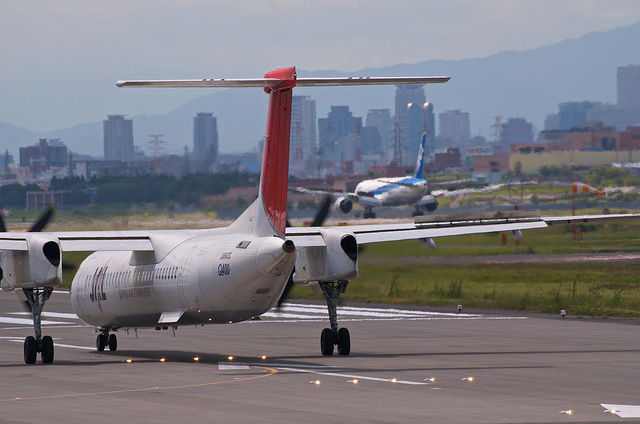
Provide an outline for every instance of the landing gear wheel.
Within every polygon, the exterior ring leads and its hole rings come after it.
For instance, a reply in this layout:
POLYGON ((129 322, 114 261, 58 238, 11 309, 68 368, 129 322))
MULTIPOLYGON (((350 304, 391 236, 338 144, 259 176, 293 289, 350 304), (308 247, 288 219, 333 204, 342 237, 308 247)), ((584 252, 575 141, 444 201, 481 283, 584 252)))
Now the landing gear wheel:
POLYGON ((345 356, 350 354, 350 334, 347 328, 340 328, 338 331, 337 343, 338 349, 338 354, 345 356))
POLYGON ((321 351, 323 356, 329 356, 333 355, 334 347, 334 336, 333 332, 330 328, 326 328, 322 330, 321 337, 321 351))
POLYGON ((107 338, 104 334, 100 334, 97 336, 96 343, 96 348, 98 352, 100 352, 104 351, 105 347, 107 344, 107 338))
POLYGON ((48 364, 53 363, 54 359, 54 346, 53 339, 49 336, 44 336, 42 339, 42 350, 41 355, 43 364, 48 364))
POLYGON ((108 346, 110 351, 115 352, 117 349, 117 338, 115 334, 111 334, 108 339, 108 346))
POLYGON ((25 364, 35 364, 37 355, 37 343, 35 337, 31 336, 27 336, 25 340, 24 345, 24 360, 25 364))

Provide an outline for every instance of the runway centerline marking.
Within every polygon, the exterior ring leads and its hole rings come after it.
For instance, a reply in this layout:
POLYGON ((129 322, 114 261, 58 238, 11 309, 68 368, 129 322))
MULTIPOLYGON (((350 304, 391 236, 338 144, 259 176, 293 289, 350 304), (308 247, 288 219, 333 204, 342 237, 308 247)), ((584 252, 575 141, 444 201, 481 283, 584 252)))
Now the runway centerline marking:
POLYGON ((313 374, 318 375, 322 375, 345 378, 352 379, 373 381, 380 382, 384 382, 396 384, 413 385, 421 385, 419 386, 431 385, 431 383, 425 382, 420 382, 404 380, 400 380, 389 378, 384 378, 356 375, 322 371, 318 371, 301 368, 285 367, 278 367, 279 370, 284 371, 292 371, 296 372, 313 374))
POLYGON ((97 392, 54 395, 23 398, 0 399, 0 402, 24 401, 33 400, 52 399, 76 397, 95 396, 100 396, 114 394, 142 392, 174 390, 188 388, 203 387, 223 384, 234 383, 253 380, 272 376, 278 373, 277 369, 261 366, 252 366, 253 368, 269 370, 269 374, 263 374, 249 377, 213 382, 194 384, 175 386, 157 387, 133 389, 127 389, 97 392))

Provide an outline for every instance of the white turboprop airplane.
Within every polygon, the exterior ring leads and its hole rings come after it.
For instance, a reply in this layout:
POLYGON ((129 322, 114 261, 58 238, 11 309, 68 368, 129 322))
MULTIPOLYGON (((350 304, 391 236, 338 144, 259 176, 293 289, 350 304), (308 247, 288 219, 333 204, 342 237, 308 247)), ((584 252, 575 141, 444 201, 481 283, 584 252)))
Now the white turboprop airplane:
POLYGON ((308 79, 296 77, 295 68, 273 70, 260 79, 243 80, 121 81, 117 86, 182 87, 261 87, 269 94, 268 112, 259 197, 230 227, 204 230, 47 232, 0 233, 0 285, 3 290, 16 292, 19 298, 29 304, 33 317, 35 336, 27 336, 24 343, 24 362, 32 365, 40 352, 43 364, 54 361, 53 339, 49 335, 42 336, 41 313, 52 292, 62 281, 62 251, 95 251, 80 266, 71 286, 72 308, 80 319, 98 330, 96 345, 98 351, 117 349, 116 330, 123 328, 176 328, 182 325, 237 322, 252 319, 270 310, 277 302, 290 279, 296 284, 307 285, 324 294, 327 301, 331 327, 323 330, 321 336, 322 355, 332 355, 336 344, 340 355, 350 354, 350 336, 347 328, 339 328, 336 311, 340 295, 358 274, 358 244, 408 239, 422 239, 433 245, 432 237, 499 231, 512 231, 519 237, 522 229, 546 227, 545 220, 538 217, 499 216, 418 222, 412 224, 341 227, 286 228, 286 212, 292 89, 296 86, 310 86, 443 83, 447 77, 353 78, 308 79))

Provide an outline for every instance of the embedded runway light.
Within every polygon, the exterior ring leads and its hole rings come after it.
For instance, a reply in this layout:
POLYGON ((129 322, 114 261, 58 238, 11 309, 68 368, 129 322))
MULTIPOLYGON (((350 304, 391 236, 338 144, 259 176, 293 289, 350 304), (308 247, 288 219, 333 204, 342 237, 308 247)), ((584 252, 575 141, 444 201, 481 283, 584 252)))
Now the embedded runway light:
POLYGON ((466 377, 461 380, 466 381, 472 382, 474 381, 474 377, 470 376, 468 377, 466 377))
POLYGON ((575 414, 575 411, 571 410, 564 410, 559 412, 561 413, 559 414, 564 414, 571 415, 575 414))
POLYGON ((429 377, 431 378, 425 378, 424 381, 432 382, 432 383, 436 381, 438 379, 434 377, 429 377))
POLYGON ((128 359, 124 362, 129 363, 133 362, 132 361, 131 359, 128 359))
POLYGON ((266 358, 266 355, 262 355, 260 358, 260 359, 265 360, 266 360, 267 356, 266 358))
POLYGON ((228 321, 228 324, 232 324, 232 321, 228 321))
POLYGON ((192 359, 196 362, 197 362, 201 359, 199 357, 195 357, 192 359))
POLYGON ((392 378, 390 381, 393 383, 396 383, 397 381, 397 379, 396 378, 392 378))
POLYGON ((158 361, 162 362, 165 362, 165 358, 162 358, 158 361))
POLYGON ((322 383, 320 380, 313 380, 309 382, 310 384, 319 385, 322 383))
POLYGON ((353 380, 349 380, 346 382, 353 384, 358 384, 359 382, 359 380, 357 379, 351 379, 353 380))
POLYGON ((561 317, 564 318, 565 318, 566 314, 566 312, 563 308, 560 312, 561 317))
POLYGON ((226 358, 230 361, 233 361, 234 357, 232 356, 228 356, 228 358, 226 358))
POLYGON ((605 413, 617 414, 619 411, 615 409, 612 409, 603 411, 605 413))

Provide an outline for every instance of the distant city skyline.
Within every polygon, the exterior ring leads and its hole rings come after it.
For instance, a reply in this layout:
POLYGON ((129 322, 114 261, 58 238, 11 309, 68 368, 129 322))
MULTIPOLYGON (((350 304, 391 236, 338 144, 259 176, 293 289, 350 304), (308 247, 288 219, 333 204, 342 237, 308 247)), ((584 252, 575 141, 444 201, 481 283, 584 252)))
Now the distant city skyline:
MULTIPOLYGON (((281 0, 248 5, 191 1, 159 8, 140 0, 115 8, 69 0, 64 7, 51 10, 49 4, 38 0, 16 10, 10 4, 2 10, 3 43, 0 47, 5 84, 0 84, 0 97, 10 100, 0 104, 0 150, 33 143, 40 138, 61 138, 73 152, 98 155, 103 141, 96 137, 96 126, 109 114, 120 114, 135 119, 135 140, 147 139, 150 134, 164 134, 169 153, 180 154, 192 138, 192 116, 205 109, 218 117, 221 153, 253 150, 264 131, 265 100, 261 92, 249 90, 118 89, 113 85, 116 79, 155 78, 254 77, 278 66, 296 65, 302 76, 335 76, 356 75, 451 75, 453 80, 441 87, 429 87, 426 99, 434 104, 434 113, 459 109, 470 112, 472 135, 490 135, 493 116, 522 117, 533 123, 536 131, 543 129, 546 114, 556 112, 558 103, 572 101, 615 102, 615 67, 636 64, 640 44, 629 41, 640 38, 640 3, 625 1, 538 2, 528 1, 464 1, 464 5, 406 1, 391 10, 375 1, 347 3, 337 0, 318 6, 317 15, 305 15, 306 4, 281 0), (208 49, 223 48, 201 40, 212 40, 230 25, 216 26, 195 17, 186 31, 150 31, 139 37, 139 27, 172 22, 164 27, 183 28, 185 19, 204 14, 211 8, 234 24, 234 30, 223 33, 229 45, 246 42, 231 56, 209 54, 208 49), (327 26, 314 26, 315 18, 333 13, 346 24, 337 31, 327 26), (248 34, 267 25, 272 14, 286 23, 248 41, 248 34), (340 37, 340 48, 316 50, 314 43, 330 43, 331 37, 340 37), (251 49, 261 49, 270 55, 259 54, 246 61, 251 49), (247 27, 261 10, 261 25, 247 27), (367 45, 350 42, 360 36, 367 45), (384 10, 384 26, 376 16, 384 10), (368 69, 379 59, 383 66, 368 69), (158 42, 174 36, 165 46, 158 42), (346 66, 345 55, 354 65, 346 66), (200 30, 200 39, 191 37, 200 30), (118 30, 111 24, 118 19, 118 30)), ((334 105, 349 105, 356 116, 366 116, 368 110, 393 107, 392 94, 384 89, 296 89, 296 95, 310 95, 317 100, 318 116, 322 116, 334 105)))
POLYGON ((62 5, 41 0, 30 2, 4 2, 0 17, 3 39, 0 54, 3 59, 3 82, 0 86, 0 97, 13 100, 0 105, 0 121, 40 132, 69 127, 81 122, 94 122, 109 114, 120 113, 128 115, 166 113, 178 105, 201 94, 191 90, 139 94, 138 90, 117 91, 113 84, 118 79, 147 78, 253 77, 276 67, 293 65, 311 71, 327 70, 350 71, 399 63, 415 63, 430 59, 453 60, 487 56, 508 50, 521 51, 579 37, 593 31, 603 31, 640 22, 640 3, 632 0, 590 0, 578 1, 526 0, 463 1, 409 0, 390 5, 382 1, 346 0, 312 3, 289 0, 252 1, 247 2, 190 0, 164 2, 161 6, 148 0, 108 3, 68 0, 62 5))

